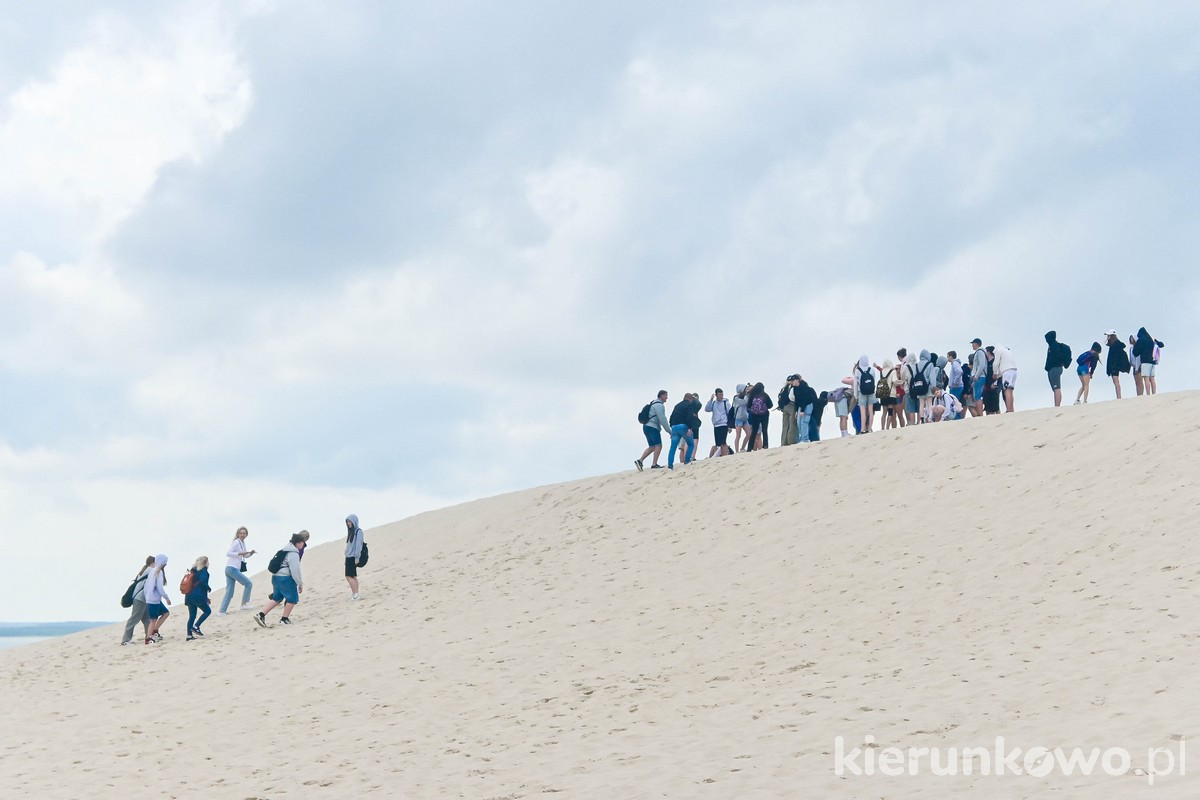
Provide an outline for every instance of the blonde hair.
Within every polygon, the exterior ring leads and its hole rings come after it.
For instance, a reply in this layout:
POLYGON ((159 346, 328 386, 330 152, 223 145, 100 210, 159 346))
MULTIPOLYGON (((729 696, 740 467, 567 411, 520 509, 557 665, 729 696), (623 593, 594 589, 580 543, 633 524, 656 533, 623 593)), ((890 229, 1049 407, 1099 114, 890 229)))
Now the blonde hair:
POLYGON ((209 558, 206 556, 201 556, 197 558, 194 567, 195 569, 199 569, 206 568, 209 563, 209 558))

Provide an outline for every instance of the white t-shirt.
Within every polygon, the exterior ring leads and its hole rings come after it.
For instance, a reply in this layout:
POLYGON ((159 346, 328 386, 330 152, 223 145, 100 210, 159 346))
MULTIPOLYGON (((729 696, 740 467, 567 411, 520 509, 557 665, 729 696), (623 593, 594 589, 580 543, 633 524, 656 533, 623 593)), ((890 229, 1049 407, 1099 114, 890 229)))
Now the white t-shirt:
POLYGON ((240 570, 241 565, 245 559, 243 555, 247 550, 244 540, 236 537, 227 552, 227 566, 236 568, 240 570))

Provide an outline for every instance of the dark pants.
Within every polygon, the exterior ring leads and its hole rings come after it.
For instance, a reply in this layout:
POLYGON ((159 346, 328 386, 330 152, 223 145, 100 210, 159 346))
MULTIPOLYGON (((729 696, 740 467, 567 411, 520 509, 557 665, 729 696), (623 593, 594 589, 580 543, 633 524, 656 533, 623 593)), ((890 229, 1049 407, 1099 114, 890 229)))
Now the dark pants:
MULTIPOLYGON (((820 433, 818 421, 810 419, 808 423, 809 425, 809 437, 811 442, 816 442, 820 441, 820 433)), ((809 417, 812 417, 810 413, 809 417)))
POLYGON ((751 413, 749 416, 749 422, 751 427, 750 440, 752 446, 757 436, 761 431, 762 441, 762 446, 765 450, 769 445, 768 434, 768 427, 770 418, 769 413, 760 415, 751 413))
POLYGON ((201 625, 211 615, 211 605, 206 601, 202 605, 191 602, 185 602, 189 612, 188 617, 187 631, 190 632, 201 625), (198 610, 203 612, 200 616, 198 620, 196 619, 198 610))

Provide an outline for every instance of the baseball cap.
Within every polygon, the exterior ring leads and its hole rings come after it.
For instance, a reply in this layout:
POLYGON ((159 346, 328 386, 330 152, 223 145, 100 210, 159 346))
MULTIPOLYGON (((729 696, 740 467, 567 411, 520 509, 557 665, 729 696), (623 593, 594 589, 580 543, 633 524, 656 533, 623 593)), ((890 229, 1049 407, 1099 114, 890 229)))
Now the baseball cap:
POLYGON ((1105 336, 1113 335, 1113 336, 1117 335, 1115 329, 1110 329, 1105 332, 1105 336))
POLYGON ((790 381, 799 379, 799 375, 795 374, 791 374, 784 380, 789 381, 790 381))
POLYGON ((971 339, 971 344, 973 344, 982 345, 982 340, 977 337, 972 340, 971 339))

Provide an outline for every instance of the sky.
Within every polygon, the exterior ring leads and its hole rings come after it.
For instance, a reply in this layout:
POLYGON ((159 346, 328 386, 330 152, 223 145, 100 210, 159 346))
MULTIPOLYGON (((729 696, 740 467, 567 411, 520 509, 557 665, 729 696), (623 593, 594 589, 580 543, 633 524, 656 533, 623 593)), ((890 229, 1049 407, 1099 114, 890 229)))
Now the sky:
POLYGON ((566 3, 72 2, 6 4, 0 12, 0 519, 0 620, 119 619, 119 596, 148 553, 167 553, 176 574, 202 553, 219 561, 237 526, 248 526, 251 546, 270 552, 303 527, 319 542, 342 537, 348 512, 372 527, 463 500, 626 469, 645 445, 635 414, 662 387, 678 398, 754 379, 774 390, 798 370, 819 389, 834 387, 861 353, 880 361, 900 348, 968 351, 971 337, 1011 347, 1021 370, 1017 408, 1048 406, 1043 334, 1052 328, 1079 353, 1111 326, 1126 336, 1144 324, 1165 346, 1160 391, 1198 388, 1200 292, 1200 41, 1197 3, 1013 2, 566 3))

